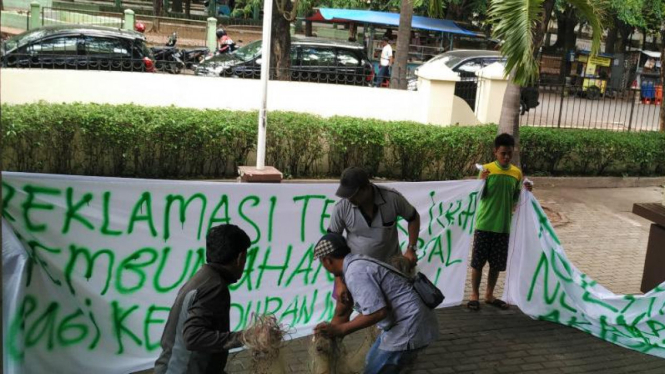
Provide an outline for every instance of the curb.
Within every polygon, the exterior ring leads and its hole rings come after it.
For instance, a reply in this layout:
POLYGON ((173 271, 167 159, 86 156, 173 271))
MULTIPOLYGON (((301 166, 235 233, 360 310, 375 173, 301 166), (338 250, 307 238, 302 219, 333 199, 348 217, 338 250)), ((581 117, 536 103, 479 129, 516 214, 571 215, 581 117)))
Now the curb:
MULTIPOLYGON (((557 187, 582 189, 587 188, 627 188, 650 187, 660 187, 665 185, 665 177, 527 177, 533 181, 536 188, 559 188, 557 187)), ((339 183, 339 179, 335 178, 324 178, 320 179, 308 178, 302 179, 283 179, 281 183, 295 184, 304 183, 339 183)), ((237 177, 232 179, 223 179, 203 180, 209 182, 239 182, 237 177)), ((375 183, 395 183, 402 182, 398 180, 378 179, 371 179, 375 183)))
POLYGON ((586 188, 625 188, 648 187, 660 187, 665 185, 665 177, 530 177, 534 184, 540 188, 547 187, 586 188))
MULTIPOLYGON (((648 187, 660 187, 665 185, 665 177, 529 177, 538 188, 555 188, 559 187, 584 189, 585 188, 625 188, 648 187)), ((338 179, 324 178, 326 179, 284 179, 281 183, 339 183, 338 179)), ((378 183, 387 183, 400 182, 395 180, 374 179, 373 182, 378 183)))

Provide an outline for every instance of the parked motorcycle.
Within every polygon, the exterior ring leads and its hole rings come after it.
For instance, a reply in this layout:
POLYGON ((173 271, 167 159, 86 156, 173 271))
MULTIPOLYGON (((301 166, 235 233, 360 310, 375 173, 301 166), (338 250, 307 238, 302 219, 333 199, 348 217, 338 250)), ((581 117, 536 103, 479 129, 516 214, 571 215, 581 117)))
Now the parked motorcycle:
POLYGON ((155 64, 156 69, 160 71, 165 71, 172 74, 179 74, 185 66, 185 64, 179 56, 180 52, 175 46, 177 42, 177 34, 175 31, 169 38, 169 39, 164 47, 152 47, 151 49, 155 58, 156 63, 155 64))
POLYGON ((227 33, 223 28, 219 28, 216 32, 218 47, 217 52, 216 50, 215 55, 227 54, 232 53, 237 49, 234 41, 229 37, 227 33))
POLYGON ((207 47, 198 47, 200 48, 184 49, 178 50, 177 57, 185 64, 185 68, 190 70, 194 70, 197 64, 201 62, 208 56, 210 52, 207 47))

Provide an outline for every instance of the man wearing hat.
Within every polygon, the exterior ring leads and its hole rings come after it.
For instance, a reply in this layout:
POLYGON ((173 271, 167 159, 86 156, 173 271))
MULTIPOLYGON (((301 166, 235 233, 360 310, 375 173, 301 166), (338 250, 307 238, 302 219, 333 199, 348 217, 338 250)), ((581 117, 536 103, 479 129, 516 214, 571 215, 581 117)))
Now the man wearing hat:
POLYGON ((434 312, 425 305, 408 280, 378 263, 368 260, 366 256, 353 254, 342 235, 337 233, 329 233, 320 239, 314 250, 314 256, 321 261, 323 267, 337 278, 343 278, 353 299, 353 308, 360 314, 352 320, 337 324, 321 323, 315 328, 315 332, 331 337, 341 337, 376 324, 383 331, 367 354, 364 374, 403 372, 413 364, 421 351, 438 337, 438 325, 434 312))
MULTIPOLYGON (((348 245, 352 254, 362 254, 389 264, 391 258, 401 253, 398 236, 397 221, 400 216, 408 222, 408 242, 404 255, 415 267, 417 260, 416 252, 420 226, 420 218, 416 209, 396 190, 382 186, 377 186, 370 182, 368 174, 364 169, 357 167, 350 167, 343 171, 336 195, 342 199, 336 203, 332 214, 328 232, 341 234, 346 230, 348 245)), ((341 280, 336 278, 334 295, 338 300, 335 316, 333 323, 337 323, 348 318, 350 311, 349 305, 344 306, 346 299, 346 288, 341 280)))

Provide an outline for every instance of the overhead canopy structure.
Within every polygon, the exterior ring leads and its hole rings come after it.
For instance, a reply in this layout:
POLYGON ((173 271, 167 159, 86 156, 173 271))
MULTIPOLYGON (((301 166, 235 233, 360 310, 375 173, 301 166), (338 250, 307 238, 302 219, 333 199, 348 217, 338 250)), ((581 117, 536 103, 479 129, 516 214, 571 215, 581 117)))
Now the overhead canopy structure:
MULTIPOLYGON (((347 22, 351 21, 361 23, 377 24, 398 27, 400 14, 396 13, 373 11, 361 10, 341 9, 321 8, 312 16, 307 18, 307 21, 317 21, 322 22, 326 21, 337 22, 347 22)), ((461 28, 454 22, 450 20, 435 19, 419 16, 413 16, 411 28, 472 36, 484 36, 484 35, 461 28)))
POLYGON ((641 50, 642 53, 652 58, 656 59, 660 59, 661 57, 661 53, 658 51, 641 50))

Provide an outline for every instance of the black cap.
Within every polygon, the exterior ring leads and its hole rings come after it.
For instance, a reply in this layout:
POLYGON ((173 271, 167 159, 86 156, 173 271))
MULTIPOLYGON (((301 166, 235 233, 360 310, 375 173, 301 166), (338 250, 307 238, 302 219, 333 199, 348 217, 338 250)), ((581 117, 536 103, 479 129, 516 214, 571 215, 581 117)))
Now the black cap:
POLYGON ((340 185, 337 190, 336 193, 337 196, 343 198, 349 198, 353 196, 360 188, 370 183, 368 173, 364 169, 357 167, 349 167, 343 171, 340 181, 340 185))
POLYGON ((382 41, 388 42, 390 40, 387 36, 383 36, 382 39, 382 41))

